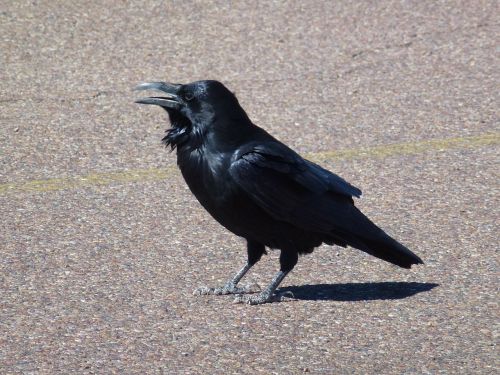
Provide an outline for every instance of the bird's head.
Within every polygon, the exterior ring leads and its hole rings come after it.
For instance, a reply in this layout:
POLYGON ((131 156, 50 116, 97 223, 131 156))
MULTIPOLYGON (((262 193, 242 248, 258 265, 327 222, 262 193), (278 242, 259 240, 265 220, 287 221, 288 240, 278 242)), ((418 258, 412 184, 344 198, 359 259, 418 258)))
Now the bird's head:
POLYGON ((239 126, 245 126, 249 120, 244 111, 240 106, 234 94, 221 83, 213 80, 205 80, 186 84, 178 84, 163 82, 149 82, 138 85, 135 90, 154 90, 162 92, 162 96, 154 96, 138 99, 135 103, 157 105, 163 108, 168 112, 172 126, 167 132, 164 142, 174 148, 187 141, 199 141, 210 131, 226 133, 232 128, 233 133, 239 126))

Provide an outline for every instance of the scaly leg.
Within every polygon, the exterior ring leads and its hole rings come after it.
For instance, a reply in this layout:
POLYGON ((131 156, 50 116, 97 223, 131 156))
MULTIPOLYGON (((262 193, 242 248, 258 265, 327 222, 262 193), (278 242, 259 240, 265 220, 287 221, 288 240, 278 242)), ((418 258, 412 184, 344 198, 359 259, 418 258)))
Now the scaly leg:
POLYGON ((223 295, 230 294, 253 293, 257 292, 261 289, 257 284, 253 284, 243 287, 236 286, 239 282, 255 263, 257 263, 265 252, 265 248, 262 244, 247 240, 247 246, 248 260, 246 265, 236 273, 236 275, 227 282, 224 286, 215 288, 203 287, 198 288, 194 292, 195 295, 223 295))
POLYGON ((234 303, 246 303, 252 305, 285 301, 291 293, 280 294, 276 295, 274 293, 276 289, 285 277, 295 266, 298 260, 298 253, 295 251, 286 251, 282 250, 280 256, 280 270, 276 275, 268 286, 257 296, 247 296, 239 295, 234 299, 234 303))
POLYGON ((222 287, 210 288, 205 286, 197 289, 194 292, 195 295, 225 295, 230 294, 251 293, 256 292, 261 289, 255 284, 242 287, 237 287, 238 282, 239 282, 252 266, 248 262, 243 268, 238 271, 239 272, 222 287), (257 286, 257 288, 254 287, 257 286))
POLYGON ((236 303, 246 303, 252 305, 262 304, 266 303, 277 302, 285 301, 287 296, 283 295, 275 295, 274 292, 281 282, 284 279, 288 272, 279 271, 265 290, 259 294, 255 296, 248 296, 240 295, 236 296, 233 302, 236 303))

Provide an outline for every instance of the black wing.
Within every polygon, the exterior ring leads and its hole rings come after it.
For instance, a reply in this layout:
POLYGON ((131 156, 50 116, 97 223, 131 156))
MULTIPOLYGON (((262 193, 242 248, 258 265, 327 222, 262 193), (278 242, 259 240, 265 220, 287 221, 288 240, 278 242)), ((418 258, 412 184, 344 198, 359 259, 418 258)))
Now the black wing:
POLYGON ((235 155, 229 170, 236 183, 263 209, 276 220, 288 222, 302 229, 325 234, 324 242, 343 246, 350 245, 377 257, 406 268, 410 268, 412 264, 423 263, 421 259, 404 246, 393 239, 373 223, 354 206, 352 196, 360 196, 361 191, 341 178, 315 164, 304 159, 284 145, 277 142, 269 142, 262 144, 249 145, 235 155))
POLYGON ((352 196, 361 196, 361 191, 340 177, 313 163, 304 159, 283 144, 276 142, 265 142, 267 143, 250 144, 237 152, 230 167, 230 173, 238 185, 262 208, 275 219, 292 223, 302 228, 322 232, 328 232, 337 227, 342 231, 342 222, 349 221, 347 216, 352 216, 352 196))

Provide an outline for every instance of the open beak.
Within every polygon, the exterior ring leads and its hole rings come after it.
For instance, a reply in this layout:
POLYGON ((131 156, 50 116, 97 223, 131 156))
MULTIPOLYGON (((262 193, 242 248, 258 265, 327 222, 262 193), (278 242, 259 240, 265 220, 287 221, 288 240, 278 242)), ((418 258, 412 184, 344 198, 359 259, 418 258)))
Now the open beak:
POLYGON ((180 99, 178 95, 178 91, 182 85, 178 84, 174 84, 165 82, 148 82, 138 85, 134 90, 155 90, 164 93, 164 95, 160 96, 141 98, 135 101, 135 103, 142 104, 147 104, 158 105, 162 107, 174 109, 179 109, 181 105, 180 99))

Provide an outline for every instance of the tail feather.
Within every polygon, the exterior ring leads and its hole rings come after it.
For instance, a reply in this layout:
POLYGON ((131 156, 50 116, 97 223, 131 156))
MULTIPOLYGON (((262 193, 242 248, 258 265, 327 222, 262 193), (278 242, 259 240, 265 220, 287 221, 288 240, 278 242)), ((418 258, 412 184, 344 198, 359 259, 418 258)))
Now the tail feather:
POLYGON ((361 250, 366 252, 374 256, 404 268, 410 268, 414 264, 423 264, 422 259, 412 252, 407 248, 392 238, 382 231, 378 238, 371 239, 362 239, 365 245, 361 250))
MULTIPOLYGON (((363 251, 378 258, 399 266, 405 268, 410 268, 414 264, 423 264, 423 260, 407 248, 388 235, 381 229, 377 226, 356 208, 353 205, 354 211, 351 211, 353 222, 357 225, 350 225, 341 229, 341 233, 340 237, 345 240, 348 245, 363 251)), ((335 233, 340 234, 338 228, 335 233)))

